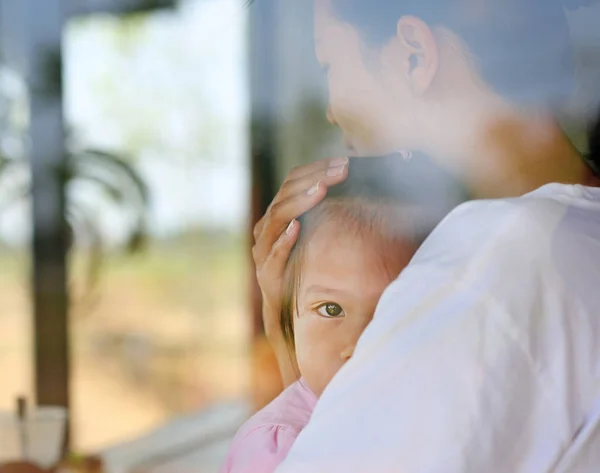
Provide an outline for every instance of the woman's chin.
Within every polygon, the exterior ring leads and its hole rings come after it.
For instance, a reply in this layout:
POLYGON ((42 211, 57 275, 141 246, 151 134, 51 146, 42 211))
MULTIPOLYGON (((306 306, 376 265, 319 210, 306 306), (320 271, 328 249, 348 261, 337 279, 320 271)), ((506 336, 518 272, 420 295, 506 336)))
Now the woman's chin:
POLYGON ((390 155, 398 153, 398 147, 389 143, 379 142, 375 142, 371 141, 367 142, 356 140, 344 139, 344 146, 347 151, 347 155, 350 157, 374 157, 390 155))

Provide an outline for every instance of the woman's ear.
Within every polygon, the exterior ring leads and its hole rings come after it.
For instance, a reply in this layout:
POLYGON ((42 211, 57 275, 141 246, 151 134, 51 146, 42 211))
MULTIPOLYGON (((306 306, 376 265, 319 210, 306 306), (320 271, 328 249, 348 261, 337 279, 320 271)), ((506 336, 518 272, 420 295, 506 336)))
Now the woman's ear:
POLYGON ((435 36, 430 28, 427 24, 417 17, 411 16, 404 16, 399 19, 397 26, 397 38, 405 51, 407 60, 404 63, 404 73, 408 82, 411 92, 416 95, 422 95, 428 90, 436 75, 438 70, 438 46, 435 36))

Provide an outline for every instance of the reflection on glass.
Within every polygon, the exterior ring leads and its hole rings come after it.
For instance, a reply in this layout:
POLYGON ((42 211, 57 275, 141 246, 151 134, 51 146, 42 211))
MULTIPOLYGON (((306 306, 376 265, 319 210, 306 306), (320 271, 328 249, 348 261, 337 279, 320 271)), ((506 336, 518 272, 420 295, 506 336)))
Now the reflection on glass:
POLYGON ((29 275, 30 261, 27 249, 28 234, 26 230, 29 209, 25 185, 29 179, 29 170, 24 164, 26 138, 25 133, 27 122, 27 96, 23 82, 12 70, 0 63, 0 372, 3 373, 0 385, 0 411, 12 411, 19 396, 31 397, 33 390, 32 382, 33 370, 33 349, 31 338, 32 331, 29 294, 29 275))
POLYGON ((72 333, 74 445, 77 450, 92 451, 139 436, 179 415, 199 411, 219 401, 244 398, 249 392, 249 349, 251 320, 248 314, 247 201, 248 197, 245 64, 245 10, 239 1, 184 1, 177 9, 125 17, 93 16, 71 20, 67 31, 65 49, 67 119, 82 146, 105 150, 122 157, 135 175, 135 180, 114 176, 108 181, 122 186, 114 191, 123 195, 116 206, 114 196, 86 181, 73 188, 73 196, 93 210, 102 252, 97 253, 95 284, 88 286, 92 240, 83 237, 73 256, 73 284, 72 333), (135 192, 136 179, 147 189, 148 199, 144 212, 146 240, 135 255, 127 251, 131 229, 141 214, 127 202, 135 192))

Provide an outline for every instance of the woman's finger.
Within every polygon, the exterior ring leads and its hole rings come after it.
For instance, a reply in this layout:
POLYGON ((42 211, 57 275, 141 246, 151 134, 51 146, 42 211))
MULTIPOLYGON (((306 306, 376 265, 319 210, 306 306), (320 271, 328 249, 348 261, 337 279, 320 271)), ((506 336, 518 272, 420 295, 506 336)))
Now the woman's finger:
MULTIPOLYGON (((335 164, 331 166, 319 166, 311 172, 295 178, 290 175, 282 185, 280 189, 266 213, 255 226, 253 233, 255 241, 258 241, 263 230, 266 221, 273 207, 277 205, 283 201, 304 193, 318 182, 320 182, 326 187, 334 185, 346 179, 348 170, 347 161, 347 159, 327 160, 335 164)), ((290 221, 294 218, 298 218, 301 214, 292 214, 285 218, 286 223, 290 221)), ((324 164, 320 161, 319 164, 324 164)), ((311 208, 308 207, 305 211, 311 208)))
POLYGON ((288 174, 286 179, 295 179, 332 167, 348 163, 348 157, 337 157, 333 158, 322 159, 308 164, 295 167, 288 174))
MULTIPOLYGON (((296 219, 291 221, 286 229, 272 246, 271 250, 260 269, 259 280, 263 285, 272 287, 277 281, 281 282, 287 261, 299 235, 300 225, 296 219)), ((280 289, 278 284, 276 290, 280 289)))
POLYGON ((255 225, 253 229, 253 234, 255 243, 258 239, 262 231, 264 224, 266 216, 266 214, 264 214, 255 225))
POLYGON ((286 199, 303 192, 319 181, 323 183, 327 187, 333 186, 346 179, 348 170, 348 164, 343 164, 318 170, 300 177, 286 180, 282 185, 274 201, 286 199))

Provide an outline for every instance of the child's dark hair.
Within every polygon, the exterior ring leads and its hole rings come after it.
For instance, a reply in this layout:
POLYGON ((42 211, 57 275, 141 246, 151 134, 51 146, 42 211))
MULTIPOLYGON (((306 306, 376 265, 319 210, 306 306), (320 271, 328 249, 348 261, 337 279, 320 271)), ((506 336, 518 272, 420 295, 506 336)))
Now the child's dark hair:
POLYGON ((350 233, 360 238, 365 238, 382 253, 382 263, 387 264, 392 261, 399 242, 411 245, 415 250, 442 218, 454 207, 466 199, 466 195, 456 180, 436 166, 424 156, 420 155, 408 163, 397 156, 350 159, 348 177, 344 182, 329 189, 326 198, 319 204, 299 218, 300 234, 287 263, 283 284, 282 308, 280 315, 280 325, 289 349, 293 350, 295 341, 293 323, 294 315, 297 311, 297 292, 301 279, 302 263, 307 244, 319 226, 326 222, 334 222, 350 233))

